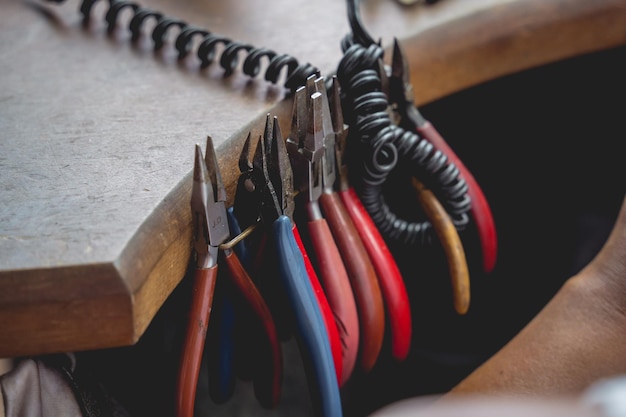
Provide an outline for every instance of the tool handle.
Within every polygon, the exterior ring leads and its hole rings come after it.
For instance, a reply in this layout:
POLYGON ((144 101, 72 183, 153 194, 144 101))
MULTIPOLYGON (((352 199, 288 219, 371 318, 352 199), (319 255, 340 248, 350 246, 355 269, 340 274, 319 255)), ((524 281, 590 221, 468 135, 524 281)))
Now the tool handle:
POLYGON ((322 193, 319 201, 341 254, 349 276, 359 314, 360 332, 360 366, 366 372, 370 372, 377 360, 381 350, 384 337, 385 325, 385 316, 383 299, 377 276, 372 263, 354 224, 349 216, 338 195, 334 193, 322 193))
POLYGON ((209 268, 196 270, 194 280, 191 304, 181 358, 178 376, 177 389, 177 417, 193 417, 196 389, 212 305, 218 267, 215 265, 209 268))
POLYGON ((283 372, 281 347, 275 323, 269 308, 260 292, 246 271, 237 255, 232 251, 228 251, 223 254, 232 281, 256 315, 265 334, 269 355, 261 366, 263 378, 261 380, 255 379, 254 387, 257 398, 263 407, 270 408, 276 408, 280 397, 283 372))
POLYGON ((373 264, 377 274, 384 300, 389 324, 391 328, 391 342, 392 356, 399 361, 405 360, 409 353, 412 334, 412 323, 410 303, 402 275, 393 257, 375 224, 362 204, 354 188, 350 187, 346 190, 337 192, 354 223, 359 225, 357 230, 373 264))
POLYGON ((447 259, 450 274, 454 307, 458 314, 464 314, 468 311, 470 302, 470 281, 468 268, 462 243, 455 227, 445 209, 437 199, 435 195, 418 180, 412 177, 413 184, 417 191, 419 201, 427 217, 430 219, 434 229, 441 243, 447 259))
POLYGON ((308 228, 315 253, 322 283, 331 309, 334 315, 342 345, 342 369, 340 386, 347 382, 354 368, 358 354, 359 344, 359 325, 356 304, 346 269, 333 236, 326 220, 324 218, 308 221, 308 228))
POLYGON ((309 384, 313 397, 311 402, 322 417, 339 417, 343 416, 339 387, 330 346, 323 319, 307 274, 303 256, 298 246, 292 230, 293 226, 290 218, 282 215, 272 225, 278 261, 280 279, 287 293, 297 326, 296 333, 301 352, 304 357, 309 384))
MULTIPOLYGON (((235 362, 235 327, 237 321, 241 321, 242 317, 235 309, 234 302, 232 298, 232 294, 228 291, 223 291, 219 305, 220 309, 218 316, 219 322, 214 342, 216 345, 215 355, 209 367, 209 382, 210 392, 212 400, 218 404, 224 403, 233 397, 236 379, 235 362)), ((231 236, 236 236, 242 232, 232 206, 227 209, 227 217, 231 236)), ((233 249, 240 259, 244 262, 249 258, 249 252, 243 239, 235 245, 233 249)))
POLYGON ((468 194, 471 200, 470 214, 476 225, 481 245, 483 257, 483 270, 488 273, 492 272, 496 264, 498 247, 495 224, 491 209, 481 188, 471 173, 439 133, 431 122, 427 121, 416 128, 417 133, 426 139, 437 149, 446 155, 450 161, 456 165, 459 170, 461 177, 464 178, 468 186, 468 194))
POLYGON ((343 364, 341 339, 338 327, 335 322, 335 318, 326 295, 315 270, 302 240, 297 226, 294 223, 292 230, 296 242, 303 257, 308 277, 311 285, 324 322, 325 327, 328 337, 335 366, 337 381, 342 381, 342 376, 343 364))

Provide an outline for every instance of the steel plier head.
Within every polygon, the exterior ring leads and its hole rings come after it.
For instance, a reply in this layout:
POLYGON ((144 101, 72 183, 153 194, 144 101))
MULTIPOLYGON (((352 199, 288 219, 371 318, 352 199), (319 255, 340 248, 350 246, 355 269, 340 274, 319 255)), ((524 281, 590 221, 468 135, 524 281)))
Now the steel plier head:
POLYGON ((410 74, 408 63, 401 49, 397 38, 394 38, 394 42, 391 66, 389 69, 379 60, 379 74, 381 78, 382 90, 387 96, 389 104, 390 115, 395 124, 411 130, 418 126, 422 126, 426 121, 417 108, 414 103, 414 93, 410 78, 410 74))
POLYGON ((209 268, 215 265, 217 261, 219 246, 229 238, 229 231, 225 204, 226 192, 221 178, 212 139, 209 135, 207 138, 206 157, 203 159, 201 146, 196 143, 191 204, 193 220, 193 237, 196 260, 196 267, 201 268, 209 268))
POLYGON ((251 161, 251 135, 249 134, 240 157, 240 167, 241 173, 235 203, 235 214, 239 217, 240 213, 250 221, 257 218, 270 225, 275 220, 282 215, 292 218, 295 206, 294 199, 294 184, 293 173, 286 147, 280 128, 277 117, 267 114, 264 134, 258 138, 254 155, 251 161))
MULTIPOLYGON (((318 74, 309 77, 304 85, 295 92, 292 116, 291 132, 287 140, 287 149, 291 163, 296 171, 296 188, 300 191, 307 191, 309 201, 316 201, 321 194, 323 189, 332 190, 335 184, 336 176, 336 138, 335 119, 331 114, 328 95, 326 89, 324 78, 318 74)), ((343 126, 343 118, 340 122, 343 126)))

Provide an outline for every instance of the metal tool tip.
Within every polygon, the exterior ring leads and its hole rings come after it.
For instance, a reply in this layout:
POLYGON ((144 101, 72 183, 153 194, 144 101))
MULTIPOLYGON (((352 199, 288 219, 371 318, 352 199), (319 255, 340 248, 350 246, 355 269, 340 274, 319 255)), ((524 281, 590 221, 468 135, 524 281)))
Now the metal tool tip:
POLYGON ((193 177, 194 181, 207 182, 208 173, 204 159, 201 147, 198 143, 195 146, 195 157, 194 164, 193 177))

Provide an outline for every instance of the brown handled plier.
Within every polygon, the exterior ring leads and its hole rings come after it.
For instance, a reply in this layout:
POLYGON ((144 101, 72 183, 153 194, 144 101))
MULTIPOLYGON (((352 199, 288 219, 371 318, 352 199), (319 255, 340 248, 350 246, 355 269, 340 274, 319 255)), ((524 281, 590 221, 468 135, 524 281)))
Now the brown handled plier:
MULTIPOLYGON (((207 141, 206 158, 203 158, 200 145, 196 145, 191 200, 195 269, 191 303, 181 357, 177 385, 177 417, 189 417, 193 416, 197 383, 212 305, 218 270, 218 259, 220 255, 220 245, 226 242, 230 235, 225 204, 226 194, 221 178, 212 139, 208 136, 207 141)), ((275 372, 269 384, 274 391, 273 403, 277 401, 276 387, 280 387, 282 376, 282 356, 275 326, 268 307, 236 255, 231 249, 227 248, 223 251, 228 271, 233 281, 261 321, 271 353, 269 360, 274 366, 275 372)))

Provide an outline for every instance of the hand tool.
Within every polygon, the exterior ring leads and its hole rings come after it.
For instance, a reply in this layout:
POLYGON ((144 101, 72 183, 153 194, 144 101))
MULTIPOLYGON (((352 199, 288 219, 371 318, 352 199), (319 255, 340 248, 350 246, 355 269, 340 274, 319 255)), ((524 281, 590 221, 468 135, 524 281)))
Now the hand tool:
POLYGON ((297 227, 293 221, 294 203, 294 183, 293 174, 286 148, 276 116, 274 117, 270 137, 259 137, 254 162, 256 169, 263 174, 263 179, 255 183, 253 188, 261 200, 261 216, 262 222, 272 241, 278 264, 280 281, 288 296, 290 308, 296 325, 295 333, 305 365, 312 397, 312 403, 317 414, 326 417, 339 417, 343 415, 337 375, 327 331, 314 290, 308 275, 302 250, 296 241, 297 227))
POLYGON ((335 152, 335 163, 337 178, 335 185, 339 196, 355 225, 358 225, 357 230, 373 264, 377 274, 385 303, 386 314, 390 328, 392 356, 399 361, 405 360, 409 353, 412 334, 412 319, 409 299, 402 275, 392 255, 378 229, 362 204, 356 192, 349 182, 348 175, 348 168, 345 157, 347 132, 347 127, 344 122, 340 99, 340 87, 337 77, 333 75, 329 100, 330 111, 334 133, 334 144, 329 143, 327 152, 335 152))
POLYGON ((315 150, 321 153, 321 178, 322 191, 319 200, 323 214, 327 221, 346 268, 356 302, 360 327, 359 358, 360 368, 365 372, 371 371, 377 361, 383 344, 385 328, 385 316, 384 303, 376 272, 362 241, 356 227, 334 189, 335 177, 335 149, 334 134, 324 79, 320 77, 316 79, 309 79, 306 84, 307 90, 309 116, 306 125, 306 142, 312 144, 315 150))
MULTIPOLYGON (((298 228, 294 222, 293 227, 294 237, 303 257, 309 281, 312 287, 319 308, 321 312, 330 346, 338 382, 342 380, 343 361, 342 352, 342 342, 333 312, 329 305, 327 296, 323 289, 301 237, 298 228)), ((248 202, 256 197, 257 203, 245 204, 254 210, 258 207, 258 214, 263 212, 263 197, 259 192, 266 184, 261 162, 264 154, 270 155, 272 150, 273 120, 268 113, 266 119, 263 137, 268 139, 263 141, 267 147, 265 151, 257 145, 254 157, 254 162, 250 171, 246 173, 243 186, 238 188, 242 194, 242 201, 248 202), (259 208, 259 201, 262 202, 259 208)), ((274 175, 274 182, 278 183, 282 181, 278 169, 269 170, 269 175, 274 175)), ((291 162, 287 155, 287 162, 280 161, 289 164, 290 179, 293 183, 293 172, 291 168, 291 162)), ((242 215, 250 219, 259 216, 248 212, 242 215)), ((236 213, 245 212, 245 208, 240 208, 236 213)), ((241 207, 236 199, 234 207, 241 207)), ((244 162, 240 162, 240 167, 244 166, 244 162)), ((290 193, 295 193, 295 189, 291 189, 290 193)), ((251 141, 248 136, 246 142, 251 141)), ((249 142, 244 147, 249 147, 249 142)), ((283 142, 282 146, 287 146, 283 142)), ((291 203, 295 208, 295 203, 291 203)), ((283 312, 284 316, 289 316, 283 312)))
POLYGON ((407 129, 414 130, 432 144, 435 148, 443 153, 456 165, 460 172, 460 176, 465 179, 468 187, 467 192, 471 200, 470 214, 476 225, 481 245, 483 258, 483 270, 488 273, 494 269, 497 258, 497 234, 491 209, 482 190, 472 174, 436 129, 432 123, 423 117, 414 103, 413 89, 410 80, 410 73, 407 62, 401 49, 398 40, 394 38, 394 45, 392 58, 391 73, 389 80, 389 100, 398 119, 395 123, 407 129))
MULTIPOLYGON (((218 270, 218 258, 220 254, 220 247, 230 235, 225 205, 226 195, 219 170, 211 136, 207 140, 206 161, 202 156, 201 146, 196 144, 191 202, 193 226, 194 251, 196 266, 190 310, 182 351, 177 384, 177 417, 193 417, 195 397, 198 377, 212 305, 216 279, 218 270)), ((223 257, 233 282, 258 316, 265 332, 268 349, 271 353, 268 359, 275 371, 271 380, 259 385, 259 389, 267 389, 268 383, 274 395, 272 401, 277 402, 282 376, 282 355, 273 320, 266 304, 235 253, 229 248, 224 248, 223 257)))
MULTIPOLYGON (((239 303, 236 307, 232 292, 225 291, 221 298, 219 330, 215 336, 214 342, 217 346, 214 350, 209 368, 209 387, 212 400, 218 404, 223 403, 230 399, 234 392, 237 376, 245 380, 250 380, 254 363, 258 358, 249 349, 258 335, 251 331, 251 311, 245 304, 239 303)), ((232 237, 239 238, 233 249, 246 269, 254 274, 255 270, 251 270, 252 258, 252 252, 245 238, 249 236, 249 233, 243 233, 239 218, 243 220, 246 229, 255 225, 259 217, 247 218, 246 213, 259 213, 254 210, 239 211, 239 216, 235 215, 236 207, 253 205, 258 202, 247 199, 249 193, 240 191, 245 187, 246 178, 252 168, 248 162, 249 151, 248 140, 245 144, 239 159, 240 174, 235 197, 235 204, 227 209, 228 222, 232 237)), ((268 401, 259 401, 264 404, 268 401)))
MULTIPOLYGON (((470 293, 469 282, 469 270, 463 246, 457 227, 434 193, 423 184, 416 176, 410 178, 417 193, 418 201, 438 238, 447 260, 451 283, 455 310, 460 314, 465 314, 469 306, 470 293)), ((382 58, 379 62, 379 71, 381 78, 382 89, 389 97, 394 95, 390 93, 391 81, 387 74, 382 58)), ((394 116, 394 122, 398 124, 397 106, 394 102, 390 102, 388 108, 389 113, 394 116)))
POLYGON ((318 200, 322 192, 323 183, 322 174, 323 138, 308 128, 320 120, 321 93, 312 91, 315 76, 309 78, 306 85, 295 91, 291 132, 286 141, 287 150, 294 173, 294 180, 300 197, 304 202, 304 209, 308 218, 307 225, 322 284, 336 323, 341 341, 342 355, 342 368, 340 386, 346 383, 353 371, 359 351, 359 322, 356 304, 347 271, 326 219, 322 215, 318 200))

